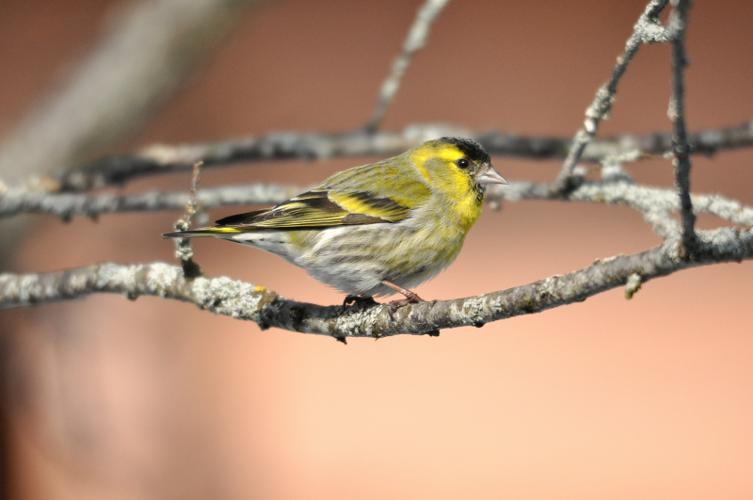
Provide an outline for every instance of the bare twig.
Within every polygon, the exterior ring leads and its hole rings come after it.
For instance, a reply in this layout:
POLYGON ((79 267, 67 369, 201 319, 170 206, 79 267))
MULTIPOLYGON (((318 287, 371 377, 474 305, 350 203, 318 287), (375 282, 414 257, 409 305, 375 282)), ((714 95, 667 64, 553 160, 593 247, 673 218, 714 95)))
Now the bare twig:
POLYGON ((189 302, 214 313, 257 322, 263 329, 272 326, 294 331, 329 335, 336 338, 353 337, 380 337, 405 333, 418 334, 444 328, 464 326, 481 326, 491 321, 532 313, 583 300, 591 296, 625 284, 636 274, 643 282, 689 267, 713 263, 736 261, 753 258, 753 232, 723 228, 711 231, 699 231, 696 260, 681 259, 679 246, 676 241, 636 254, 617 256, 595 262, 590 266, 564 275, 551 277, 525 285, 473 297, 408 305, 393 313, 388 306, 323 306, 286 300, 265 288, 223 277, 186 280, 180 267, 159 263, 133 265, 101 264, 59 272, 32 274, 0 273, 0 307, 17 307, 76 298, 95 293, 118 293, 134 299, 144 294, 189 302))
MULTIPOLYGON (((46 183, 50 190, 79 191, 125 183, 140 177, 189 170, 195 161, 203 161, 206 168, 242 162, 265 161, 293 159, 326 159, 335 157, 372 155, 385 156, 399 153, 427 139, 451 135, 475 138, 492 154, 534 159, 564 159, 572 142, 570 138, 522 136, 491 131, 476 131, 452 125, 414 125, 397 132, 378 132, 371 134, 360 132, 326 134, 289 132, 217 142, 182 145, 153 145, 131 155, 107 157, 96 162, 71 169, 59 179, 46 183)), ((599 163, 608 157, 662 155, 672 151, 672 133, 655 133, 644 135, 623 135, 589 142, 580 160, 599 163)), ((718 151, 753 146, 753 120, 739 125, 699 131, 688 137, 690 152, 694 154, 712 154, 718 151)))
POLYGON ((365 130, 372 132, 377 130, 398 90, 403 76, 416 52, 424 46, 429 35, 431 26, 438 15, 450 0, 425 0, 425 2, 419 9, 412 25, 403 44, 402 51, 395 59, 389 74, 382 84, 377 103, 371 117, 365 126, 365 130))
POLYGON ((144 119, 148 112, 184 80, 187 73, 229 30, 240 17, 239 12, 250 0, 163 0, 158 2, 140 1, 123 11, 93 51, 72 74, 68 82, 42 102, 0 145, 0 171, 10 181, 26 175, 48 173, 54 168, 77 163, 103 151, 144 119), (50 162, 53 157, 58 165, 50 162))
POLYGON ((675 181, 681 206, 682 238, 685 254, 689 257, 693 257, 696 240, 694 228, 695 222, 690 192, 690 174, 691 164, 687 139, 684 102, 685 87, 684 72, 687 65, 685 46, 688 12, 690 5, 690 0, 672 0, 673 9, 669 21, 670 28, 674 33, 672 43, 672 91, 668 114, 673 123, 673 146, 675 181))
POLYGON ((648 43, 661 43, 669 41, 670 37, 667 31, 659 22, 658 17, 666 6, 669 0, 651 0, 646 7, 636 23, 630 36, 626 42, 624 51, 618 58, 609 80, 598 89, 591 104, 586 110, 584 123, 573 138, 571 147, 553 187, 556 190, 567 189, 567 184, 575 167, 580 160, 586 147, 596 134, 600 123, 609 113, 616 96, 618 83, 635 55, 641 46, 648 43))
MULTIPOLYGON (((521 199, 538 200, 563 200, 596 203, 624 205, 637 210, 659 235, 666 239, 677 239, 681 230, 671 217, 671 213, 679 210, 679 201, 674 191, 664 188, 638 185, 620 180, 614 181, 601 181, 585 182, 566 194, 553 193, 545 183, 515 182, 503 188, 492 189, 487 195, 490 200, 502 198, 508 201, 516 201, 521 199)), ((709 213, 732 224, 753 229, 753 207, 749 207, 719 195, 696 194, 692 197, 696 213, 709 213)))
MULTIPOLYGON (((193 165, 190 191, 188 200, 185 205, 185 210, 183 216, 175 222, 174 229, 179 232, 184 232, 190 229, 194 215, 197 213, 199 207, 198 198, 198 186, 202 162, 198 161, 193 165)), ((193 259, 194 253, 191 244, 190 238, 175 238, 175 245, 176 249, 175 256, 179 259, 185 278, 190 279, 201 276, 201 270, 199 266, 193 259)))

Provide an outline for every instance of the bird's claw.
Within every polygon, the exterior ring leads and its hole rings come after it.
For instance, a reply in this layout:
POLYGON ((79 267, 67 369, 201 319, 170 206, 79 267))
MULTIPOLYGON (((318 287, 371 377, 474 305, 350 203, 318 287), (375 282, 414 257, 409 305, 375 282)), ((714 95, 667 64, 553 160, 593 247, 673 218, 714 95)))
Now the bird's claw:
POLYGON ((427 302, 412 291, 411 294, 406 296, 405 298, 391 301, 388 304, 391 314, 394 313, 401 308, 407 305, 420 303, 422 302, 427 302))

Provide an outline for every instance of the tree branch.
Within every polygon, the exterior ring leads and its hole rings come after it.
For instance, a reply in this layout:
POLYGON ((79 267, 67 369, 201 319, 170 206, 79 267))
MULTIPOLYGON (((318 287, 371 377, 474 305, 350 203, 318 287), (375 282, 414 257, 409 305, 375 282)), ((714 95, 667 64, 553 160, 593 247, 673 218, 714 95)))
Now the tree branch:
MULTIPOLYGON (((93 163, 70 169, 57 180, 51 179, 43 186, 46 190, 72 192, 122 184, 143 176, 188 171, 195 162, 202 161, 206 168, 243 162, 301 159, 305 160, 352 156, 384 156, 397 154, 427 139, 452 135, 476 138, 490 154, 535 159, 565 159, 572 140, 564 137, 526 136, 489 131, 474 131, 460 126, 441 125, 414 125, 397 132, 378 132, 371 134, 361 131, 331 134, 292 132, 271 133, 263 136, 216 142, 180 145, 153 145, 133 154, 107 157, 93 163)), ((623 135, 589 142, 580 161, 601 162, 608 157, 664 155, 672 151, 672 133, 655 133, 643 135, 623 135)), ((753 120, 739 125, 699 131, 688 137, 689 153, 712 155, 718 151, 753 146, 753 120)))
MULTIPOLYGON (((513 182, 504 187, 489 188, 486 201, 553 200, 625 205, 639 211, 658 233, 665 238, 677 236, 680 227, 670 218, 670 212, 679 210, 679 201, 674 191, 665 188, 637 185, 618 177, 597 181, 586 181, 568 193, 553 192, 547 184, 528 182, 513 182)), ((67 221, 75 215, 87 216, 94 219, 103 214, 148 211, 182 210, 190 200, 190 192, 162 192, 156 191, 135 195, 54 193, 40 193, 15 187, 4 193, 0 192, 0 218, 23 213, 43 213, 57 216, 67 221)), ((229 206, 264 204, 268 205, 280 203, 301 192, 306 188, 291 186, 251 184, 203 189, 197 192, 197 203, 205 209, 229 206)), ((753 227, 753 209, 720 195, 693 194, 692 200, 696 213, 709 213, 736 225, 753 227)))
MULTIPOLYGON (((184 301, 218 314, 255 321, 263 328, 273 326, 300 332, 324 334, 343 340, 347 337, 432 333, 441 328, 474 325, 539 311, 582 300, 612 288, 626 284, 626 297, 632 297, 645 281, 694 266, 753 258, 753 208, 719 196, 689 194, 690 154, 753 145, 753 123, 687 135, 684 116, 684 38, 689 0, 674 0, 669 29, 659 25, 658 16, 670 0, 651 0, 634 28, 608 82, 597 93, 586 114, 584 125, 573 141, 554 137, 520 137, 493 132, 481 133, 440 125, 413 126, 397 133, 358 131, 335 134, 281 133, 235 141, 181 146, 154 146, 134 155, 107 159, 73 170, 58 180, 0 189, 0 215, 10 215, 24 211, 44 211, 67 217, 80 212, 89 215, 133 209, 151 210, 177 208, 189 201, 209 207, 235 202, 274 202, 288 197, 294 189, 275 186, 228 187, 199 191, 194 198, 184 193, 153 193, 133 196, 49 194, 58 191, 78 191, 124 183, 140 176, 183 170, 202 160, 208 167, 237 161, 394 154, 439 134, 475 137, 492 153, 534 158, 566 158, 557 182, 569 189, 553 189, 551 184, 520 182, 488 191, 490 200, 537 199, 622 204, 639 211, 664 240, 661 246, 643 252, 606 258, 574 272, 474 297, 409 305, 395 311, 385 305, 325 306, 290 301, 267 289, 231 279, 189 276, 179 267, 163 263, 124 265, 110 263, 57 272, 33 274, 0 273, 0 307, 15 307, 79 297, 94 293, 121 293, 133 299, 145 294, 184 301), (619 80, 641 44, 673 42, 673 94, 670 107, 674 133, 593 140, 599 124, 610 111, 619 80), (673 190, 636 185, 618 164, 621 160, 671 152, 676 160, 679 197, 673 190), (568 182, 578 161, 601 162, 603 181, 568 182), (694 229, 694 213, 712 213, 736 226, 700 231, 694 229), (688 258, 688 234, 693 236, 692 259, 688 258), (679 210, 683 225, 674 222, 671 213, 679 210)), ((403 48, 404 66, 398 59, 388 80, 395 90, 413 49, 403 48)), ((371 122, 376 129, 395 91, 384 91, 371 122)), ((423 9, 441 8, 446 1, 428 0, 423 9)), ((431 19, 414 22, 414 29, 428 29, 431 19)))
POLYGON ((284 299, 266 288, 224 277, 185 279, 180 267, 161 263, 126 265, 108 263, 57 272, 33 274, 0 273, 0 307, 17 307, 76 298, 95 293, 113 293, 122 294, 133 300, 141 296, 155 296, 188 302, 213 313, 256 322, 263 328, 276 327, 299 332, 329 335, 339 339, 350 337, 383 337, 402 333, 419 334, 459 326, 481 326, 489 322, 520 315, 533 313, 583 300, 598 293, 636 281, 635 275, 642 282, 690 267, 714 263, 739 261, 753 258, 753 232, 723 228, 711 231, 699 231, 696 259, 691 261, 682 258, 677 240, 637 254, 622 255, 596 261, 592 265, 564 275, 551 277, 525 285, 473 297, 408 305, 392 313, 387 305, 365 306, 323 306, 284 299))
POLYGON ((675 177, 675 182, 681 206, 682 238, 685 254, 689 257, 693 257, 696 241, 696 237, 694 229, 695 221, 690 193, 690 176, 691 164, 687 139, 684 102, 685 88, 684 74, 687 63, 685 48, 685 41, 688 12, 690 5, 690 0, 672 0, 673 10, 669 20, 669 26, 673 33, 672 46, 672 91, 668 114, 673 124, 673 149, 675 177))
POLYGON ((382 84, 376 106, 370 119, 365 126, 365 131, 372 132, 377 130, 385 114, 399 89, 402 78, 416 52, 424 46, 428 37, 431 26, 438 15, 450 0, 427 0, 420 8, 403 44, 402 52, 395 58, 389 74, 382 84))
MULTIPOLYGON (((128 134, 180 85, 188 74, 233 27, 250 0, 168 0, 152 1, 142 0, 128 3, 111 22, 110 28, 60 87, 40 101, 0 144, 0 170, 7 180, 17 182, 26 176, 37 178, 52 174, 57 169, 88 160, 128 134)), ((14 221, 0 226, 0 231, 12 233, 17 237, 0 239, 0 268, 11 253, 25 227, 21 222, 14 221)))
MULTIPOLYGON (((202 162, 197 162, 193 165, 191 185, 189 193, 188 200, 185 205, 183 216, 176 221, 174 225, 175 230, 181 232, 188 231, 191 227, 194 217, 199 210, 200 205, 198 201, 198 188, 202 162)), ((184 276, 189 279, 197 277, 201 275, 201 270, 199 266, 193 259, 194 254, 190 238, 176 238, 174 242, 176 250, 175 255, 180 261, 184 276)))
MULTIPOLYGON (((104 214, 135 212, 144 212, 182 210, 190 200, 190 193, 178 191, 171 192, 153 191, 132 195, 119 195, 108 193, 93 194, 81 193, 48 193, 22 187, 13 187, 4 191, 0 187, 0 217, 8 217, 23 213, 30 214, 48 214, 57 216, 66 221, 77 215, 85 216, 95 219, 104 214)), ((259 204, 275 204, 285 200, 300 192, 299 188, 287 186, 252 184, 203 189, 197 192, 197 201, 203 208, 259 204)))
POLYGON ((580 160, 586 147, 596 134, 600 123, 609 113, 614 102, 618 84, 626 69, 641 46, 648 43, 661 43, 669 41, 670 37, 667 31, 659 22, 658 17, 666 6, 669 0, 651 0, 646 7, 636 23, 630 36, 626 42, 624 52, 617 58, 617 62, 608 81, 598 89, 591 104, 586 110, 584 123, 573 138, 571 147, 553 187, 556 191, 565 189, 575 167, 580 160))
POLYGON ((61 87, 42 101, 0 145, 0 171, 9 179, 17 179, 24 175, 46 173, 57 167, 77 163, 94 154, 99 154, 114 141, 133 129, 158 103, 181 83, 190 69, 217 44, 239 18, 239 13, 251 0, 164 0, 135 2, 122 11, 106 34, 61 87), (51 164, 50 157, 61 163, 51 164))

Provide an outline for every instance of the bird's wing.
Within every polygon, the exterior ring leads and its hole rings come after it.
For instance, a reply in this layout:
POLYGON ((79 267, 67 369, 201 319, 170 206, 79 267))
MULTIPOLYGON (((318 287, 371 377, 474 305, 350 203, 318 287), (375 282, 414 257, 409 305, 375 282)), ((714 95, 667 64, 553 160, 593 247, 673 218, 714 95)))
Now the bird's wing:
POLYGON ((366 193, 360 192, 338 196, 327 190, 312 190, 295 197, 270 209, 255 211, 226 217, 217 221, 218 226, 232 226, 241 229, 310 229, 349 225, 367 224, 399 221, 407 216, 409 209, 398 204, 387 198, 373 198, 366 193), (339 203, 330 199, 330 194, 336 197, 339 203), (357 209, 351 210, 342 205, 353 207, 357 205, 357 209))
POLYGON ((289 229, 313 229, 352 225, 399 222, 410 215, 411 210, 425 203, 431 192, 414 170, 392 160, 354 168, 335 174, 318 187, 297 196, 272 208, 230 216, 216 221, 219 226, 237 228, 241 230, 266 229, 284 230, 289 229))

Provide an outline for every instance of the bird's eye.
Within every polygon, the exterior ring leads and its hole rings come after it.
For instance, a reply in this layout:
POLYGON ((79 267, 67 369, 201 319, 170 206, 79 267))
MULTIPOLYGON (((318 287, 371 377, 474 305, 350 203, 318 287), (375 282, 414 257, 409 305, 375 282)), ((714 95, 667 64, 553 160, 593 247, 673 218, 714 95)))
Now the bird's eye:
POLYGON ((458 167, 463 168, 467 168, 469 165, 468 159, 462 158, 458 160, 457 159, 457 163, 458 167))

